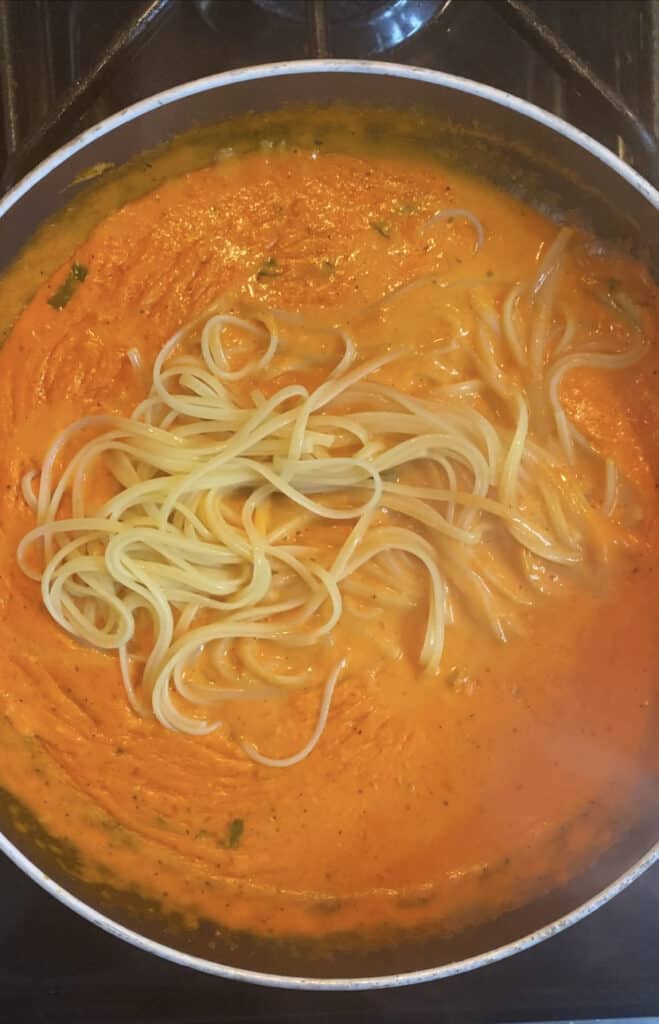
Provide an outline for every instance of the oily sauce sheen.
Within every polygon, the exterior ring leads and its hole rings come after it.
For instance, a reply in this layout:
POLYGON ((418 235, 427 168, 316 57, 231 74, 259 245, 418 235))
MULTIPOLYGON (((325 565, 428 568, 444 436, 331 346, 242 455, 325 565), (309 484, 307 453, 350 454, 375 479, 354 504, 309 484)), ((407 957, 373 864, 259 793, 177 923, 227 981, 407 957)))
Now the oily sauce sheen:
MULTIPOLYGON (((20 491, 21 476, 40 461, 57 431, 82 416, 102 411, 128 416, 148 388, 125 354, 137 347, 147 368, 172 332, 230 289, 283 310, 355 309, 422 273, 528 279, 557 226, 535 211, 486 184, 434 163, 398 157, 354 152, 258 151, 181 175, 107 216, 28 303, 0 353, 0 588, 0 784, 28 807, 49 833, 76 844, 83 878, 131 889, 185 914, 260 932, 322 934, 383 926, 454 926, 513 907, 576 874, 612 842, 649 775, 648 753, 657 689, 658 529, 647 516, 636 546, 618 553, 594 580, 567 585, 523 612, 517 634, 505 645, 465 615, 450 629, 440 675, 422 679, 413 654, 421 626, 390 608, 369 622, 343 617, 334 645, 350 656, 350 675, 338 686, 326 732, 308 760, 282 771, 249 762, 231 736, 239 733, 276 755, 300 749, 315 725, 319 696, 316 689, 229 712, 231 728, 200 738, 175 734, 129 710, 115 657, 82 647, 55 625, 42 607, 38 585, 25 578, 15 564, 16 545, 35 520, 20 491), (486 243, 477 256, 469 223, 455 219, 420 242, 417 217, 448 207, 471 209, 485 225, 486 243), (70 275, 72 261, 88 270, 59 310, 48 302, 70 275)), ((658 359, 654 349, 637 367, 613 374, 575 371, 562 392, 571 416, 653 507, 659 457, 658 359)), ((612 311, 593 297, 592 283, 615 279, 639 303, 647 332, 657 331, 657 295, 643 267, 614 252, 603 252, 583 238, 574 272, 560 286, 580 318, 600 318, 602 331, 614 330, 612 311)), ((408 350, 404 362, 381 370, 378 380, 421 395, 429 341, 422 310, 406 305, 405 322, 396 327, 408 350)), ((378 318, 354 338, 364 357, 378 348, 378 318)), ((306 370, 273 379, 264 389, 295 380, 314 385, 313 359, 306 370)))

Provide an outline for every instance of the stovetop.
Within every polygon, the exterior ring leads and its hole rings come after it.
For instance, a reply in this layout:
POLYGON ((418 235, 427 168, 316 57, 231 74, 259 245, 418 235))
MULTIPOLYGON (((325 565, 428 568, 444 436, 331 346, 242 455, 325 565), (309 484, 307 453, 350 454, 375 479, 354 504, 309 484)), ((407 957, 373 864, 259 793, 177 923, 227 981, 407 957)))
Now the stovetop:
POLYGON ((186 80, 246 65, 319 56, 386 59, 441 70, 482 81, 521 96, 566 118, 604 143, 652 179, 659 179, 659 0, 318 0, 0 0, 0 165, 5 164, 3 181, 5 188, 47 154, 86 127, 131 103, 186 80))
POLYGON ((317 993, 265 988, 220 980, 156 959, 105 934, 47 896, 6 860, 0 864, 1 913, 0 918, 0 1019, 5 1024, 214 1024, 218 1022, 266 1022, 270 1024, 330 1024, 446 1024, 653 1017, 659 1020, 659 870, 650 871, 610 903, 569 930, 528 951, 473 973, 410 988, 354 993, 317 993))
MULTIPOLYGON (((91 124, 130 103, 185 80, 250 64, 317 56, 384 58, 464 75, 521 95, 580 126, 659 184, 659 0, 303 0, 0 0, 0 175, 4 189, 49 152, 91 124)), ((0 1022, 46 1022, 155 1024, 230 1021, 515 1021, 659 1016, 659 866, 596 914, 538 947, 475 973, 411 988, 371 993, 304 993, 247 986, 197 974, 150 957, 97 930, 54 901, 4 859, 0 863, 0 1022)))

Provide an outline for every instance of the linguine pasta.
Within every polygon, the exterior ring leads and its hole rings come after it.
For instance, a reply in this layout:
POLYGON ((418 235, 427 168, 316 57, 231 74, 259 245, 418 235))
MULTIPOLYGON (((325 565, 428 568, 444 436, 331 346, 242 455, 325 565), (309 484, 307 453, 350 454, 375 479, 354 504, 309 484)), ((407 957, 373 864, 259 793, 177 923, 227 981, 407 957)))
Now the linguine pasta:
MULTIPOLYGON (((265 698, 300 687, 323 684, 318 723, 305 747, 289 757, 273 758, 243 742, 245 754, 266 766, 285 767, 309 755, 323 732, 335 687, 350 666, 342 656, 322 679, 313 667, 343 615, 371 618, 368 594, 402 609, 418 607, 425 626, 416 657, 421 670, 432 675, 440 669, 446 631, 456 615, 472 614, 506 641, 515 607, 537 601, 539 568, 570 574, 603 554, 616 535, 619 480, 615 462, 601 458, 571 423, 561 403, 561 383, 573 368, 588 366, 615 371, 641 358, 646 344, 628 299, 620 312, 634 327, 634 343, 624 351, 602 351, 583 340, 569 308, 556 308, 554 296, 572 233, 563 227, 541 261, 536 279, 507 285, 422 278, 399 287, 379 302, 326 326, 313 325, 302 315, 242 306, 226 298, 210 314, 178 331, 162 348, 149 375, 149 393, 130 418, 90 416, 67 427, 52 444, 38 474, 32 470, 23 479, 23 496, 34 508, 38 524, 21 541, 17 557, 24 572, 40 583, 44 605, 57 623, 83 643, 117 653, 129 702, 138 714, 153 715, 166 727, 196 735, 221 726, 227 701, 265 698), (362 318, 382 314, 395 303, 423 303, 429 294, 455 328, 455 339, 443 350, 433 394, 422 398, 378 381, 380 368, 405 358, 405 348, 386 342, 375 356, 359 361, 353 341, 362 318), (323 331, 338 353, 314 386, 294 382, 276 386, 291 335, 304 330, 323 331), (601 459, 601 494, 594 499, 583 487, 579 460, 601 459), (313 542, 317 522, 336 524, 338 540, 333 548, 313 542), (467 314, 461 319, 449 304, 457 288, 465 293, 467 314), (286 652, 306 657, 308 671, 291 671, 286 652)), ((455 210, 473 225, 478 249, 486 236, 471 211, 455 210)), ((128 355, 137 372, 145 372, 136 349, 128 355)))

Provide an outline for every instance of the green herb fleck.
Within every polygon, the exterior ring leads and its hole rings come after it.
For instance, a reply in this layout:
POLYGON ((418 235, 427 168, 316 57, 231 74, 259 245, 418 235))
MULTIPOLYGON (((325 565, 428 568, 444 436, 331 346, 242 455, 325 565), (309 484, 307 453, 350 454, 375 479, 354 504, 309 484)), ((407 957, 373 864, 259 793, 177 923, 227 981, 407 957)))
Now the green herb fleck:
POLYGON ((256 275, 258 280, 265 278, 275 277, 281 275, 283 271, 279 265, 277 259, 273 256, 269 256, 262 264, 258 270, 256 275))
POLYGON ((240 818, 234 818, 228 826, 225 839, 218 844, 225 848, 234 849, 240 845, 244 830, 244 821, 240 818))
POLYGON ((73 295, 79 283, 84 281, 88 273, 88 268, 82 264, 74 263, 68 276, 53 295, 46 301, 54 308, 60 310, 67 304, 73 295))
POLYGON ((119 824, 115 820, 108 818, 99 818, 96 823, 100 828, 107 832, 114 832, 120 828, 119 824))
POLYGON ((419 208, 417 204, 413 202, 405 202, 407 203, 402 203, 397 207, 397 212, 402 215, 409 215, 418 212, 419 208))
POLYGON ((328 259, 323 259, 321 265, 322 269, 326 271, 329 274, 333 274, 336 268, 333 261, 328 259))
POLYGON ((383 237, 388 240, 391 236, 391 231, 390 227, 386 222, 371 220, 369 223, 370 227, 383 237))
POLYGON ((340 910, 342 905, 341 901, 335 898, 328 897, 318 900, 311 904, 310 909, 314 912, 319 914, 328 915, 334 914, 340 910))

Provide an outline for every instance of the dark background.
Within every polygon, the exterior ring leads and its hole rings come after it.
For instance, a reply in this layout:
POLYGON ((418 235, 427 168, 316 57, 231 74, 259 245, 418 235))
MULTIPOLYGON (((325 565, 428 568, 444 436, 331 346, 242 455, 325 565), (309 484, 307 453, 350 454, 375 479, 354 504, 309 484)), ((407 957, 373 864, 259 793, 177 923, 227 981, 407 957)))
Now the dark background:
POLYGON ((216 1021, 240 1022, 261 1021, 279 1024, 310 1021, 355 1024, 363 1022, 432 1022, 469 1024, 473 1022, 659 1016, 659 869, 651 870, 609 904, 569 930, 528 951, 477 972, 437 982, 395 990, 347 993, 309 993, 261 988, 205 976, 151 957, 101 932, 40 891, 7 860, 0 864, 1 915, 0 920, 0 1019, 4 1024, 54 1022, 65 1024, 211 1024, 216 1021))

